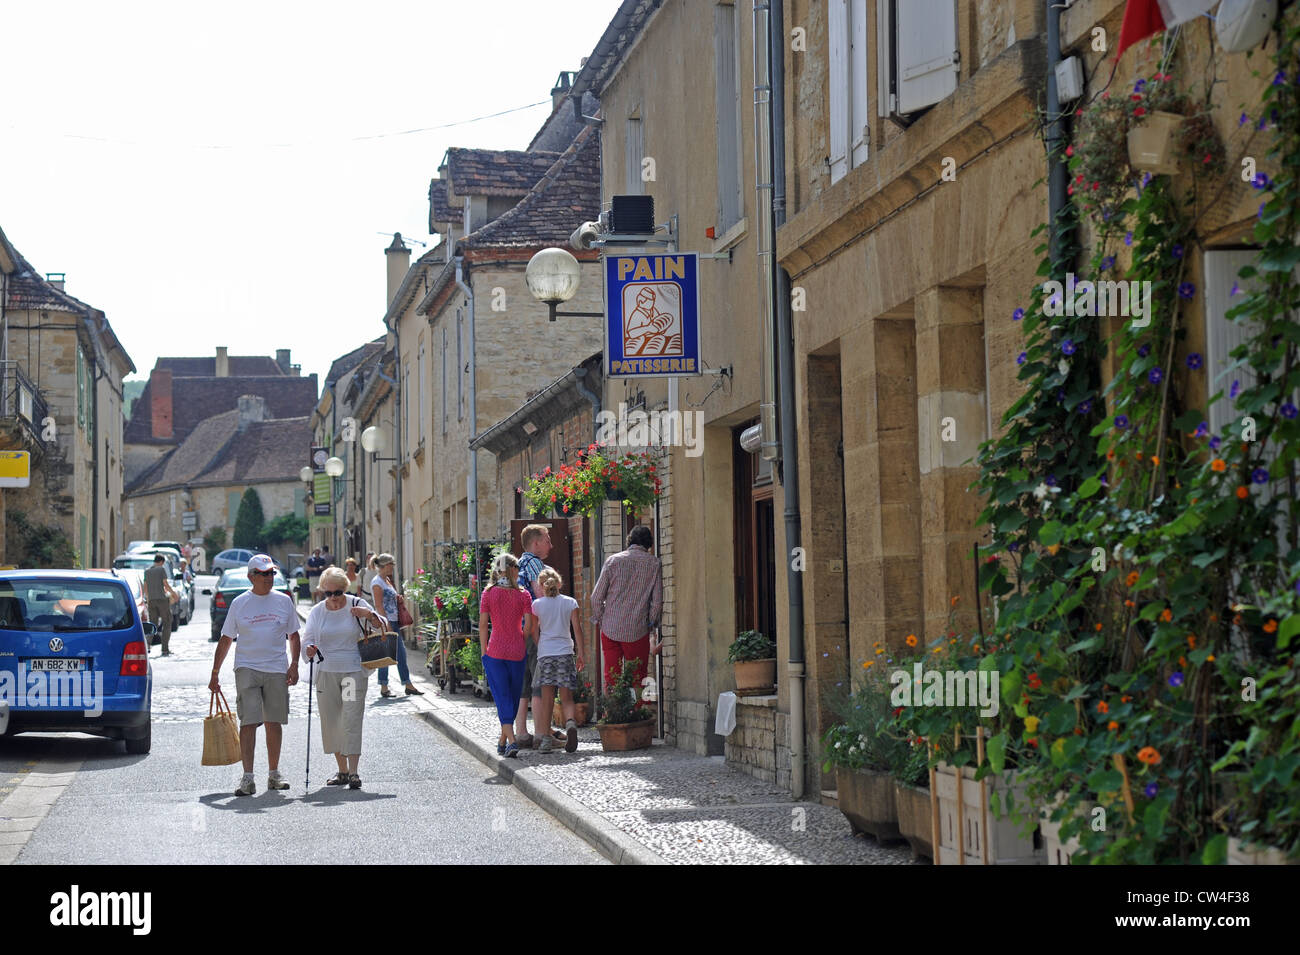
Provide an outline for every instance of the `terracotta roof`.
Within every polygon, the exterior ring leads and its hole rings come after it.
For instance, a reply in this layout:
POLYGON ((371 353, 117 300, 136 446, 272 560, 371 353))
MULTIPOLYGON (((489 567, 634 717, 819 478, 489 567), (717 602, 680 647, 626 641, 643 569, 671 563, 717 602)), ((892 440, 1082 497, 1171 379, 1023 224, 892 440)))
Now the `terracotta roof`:
POLYGON ((151 444, 184 442, 200 423, 211 416, 237 409, 240 395, 259 395, 267 400, 267 413, 276 418, 290 418, 311 415, 318 398, 316 374, 305 377, 288 376, 178 377, 172 379, 173 436, 169 439, 155 439, 152 434, 152 382, 148 383, 133 406, 133 413, 124 430, 124 443, 151 444))
POLYGON ((312 440, 308 417, 273 419, 250 423, 244 432, 238 432, 239 414, 237 410, 212 416, 200 422, 180 445, 127 489, 129 495, 149 493, 173 487, 219 484, 246 484, 298 480, 301 467, 308 455, 312 440))
MULTIPOLYGON (((216 357, 159 357, 155 363, 155 369, 164 369, 172 371, 174 377, 211 377, 216 375, 216 357)), ((230 376, 281 376, 285 374, 274 359, 268 356, 228 356, 228 371, 230 376)))
POLYGON ((366 359, 382 350, 385 342, 385 335, 380 337, 357 348, 334 360, 325 378, 325 386, 338 381, 345 375, 363 363, 366 359))
POLYGON ((447 150, 443 167, 446 171, 443 179, 448 182, 447 202, 454 203, 460 198, 471 195, 504 196, 525 196, 558 157, 555 152, 480 149, 451 147, 447 150))
POLYGON ((430 208, 429 215, 429 233, 436 233, 441 231, 440 226, 453 225, 461 225, 463 221, 463 207, 450 205, 447 198, 447 180, 440 178, 431 180, 429 191, 430 208))
POLYGON ((559 155, 527 195, 514 207, 457 242, 458 248, 471 249, 490 247, 527 247, 565 243, 575 228, 583 222, 596 219, 600 211, 600 139, 592 127, 583 127, 567 150, 559 155))

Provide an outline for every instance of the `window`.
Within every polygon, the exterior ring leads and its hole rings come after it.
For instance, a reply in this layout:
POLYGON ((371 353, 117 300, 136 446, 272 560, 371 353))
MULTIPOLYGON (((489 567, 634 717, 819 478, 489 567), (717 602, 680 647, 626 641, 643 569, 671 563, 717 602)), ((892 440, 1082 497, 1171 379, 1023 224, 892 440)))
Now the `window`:
POLYGON ((423 419, 423 412, 425 408, 425 348, 423 336, 421 335, 418 346, 417 383, 417 401, 416 408, 418 443, 422 445, 424 441, 423 419))
POLYGON ((457 381, 458 420, 462 420, 464 416, 464 365, 462 332, 463 328, 463 308, 456 308, 456 359, 457 381))
POLYGON ((411 398, 410 383, 410 372, 409 361, 403 364, 403 373, 400 400, 402 412, 402 440, 403 456, 404 458, 410 445, 409 419, 410 415, 409 407, 411 398))
POLYGON ((641 195, 644 191, 644 183, 642 177, 642 162, 644 155, 644 141, 640 115, 635 115, 628 118, 626 126, 625 153, 626 194, 641 195))
POLYGON ((134 526, 135 520, 134 501, 128 503, 128 523, 134 526))
POLYGON ((447 334, 445 326, 442 330, 441 355, 441 372, 442 388, 441 411, 442 434, 446 436, 447 430, 448 411, 447 362, 447 334))
POLYGON ((717 234, 721 235, 742 219, 743 204, 741 188, 742 172, 740 146, 742 141, 737 52, 737 21, 734 4, 720 3, 714 7, 714 24, 716 99, 716 121, 718 204, 717 234))
POLYGON ((76 377, 77 421, 78 427, 84 430, 86 425, 86 370, 84 356, 80 346, 76 346, 76 377))
POLYGON ((941 101, 956 89, 959 64, 956 5, 955 0, 877 0, 878 111, 881 116, 904 115, 919 111, 941 101))
POLYGON ((868 149, 866 0, 829 0, 829 39, 830 147, 831 178, 834 183, 867 159, 868 149))
POLYGON ((173 493, 169 495, 169 504, 170 516, 174 518, 176 515, 176 495, 173 493))
POLYGON ((1207 391, 1210 396, 1222 390, 1224 396, 1209 406, 1208 423, 1211 434, 1219 434, 1229 422, 1236 419, 1239 413, 1229 395, 1232 381, 1239 381, 1241 391, 1253 387, 1257 380, 1252 367, 1244 365, 1227 374, 1223 372, 1234 361, 1229 353, 1256 331, 1249 323, 1229 321, 1225 313, 1241 299, 1240 294, 1234 299, 1230 291, 1236 283, 1244 293, 1254 291, 1259 279, 1237 279, 1237 273, 1243 266, 1254 265, 1258 254, 1257 250, 1208 251, 1204 254, 1207 391))

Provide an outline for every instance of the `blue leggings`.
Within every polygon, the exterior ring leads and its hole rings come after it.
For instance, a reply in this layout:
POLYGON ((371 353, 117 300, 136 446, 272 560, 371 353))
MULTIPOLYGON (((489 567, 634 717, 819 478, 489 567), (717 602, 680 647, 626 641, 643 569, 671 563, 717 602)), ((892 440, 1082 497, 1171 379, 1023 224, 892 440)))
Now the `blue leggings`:
POLYGON ((486 679, 497 707, 499 719, 502 726, 510 725, 514 722, 522 690, 526 666, 526 660, 511 661, 498 659, 484 654, 482 658, 486 679))
MULTIPOLYGON (((399 628, 396 621, 389 621, 389 629, 398 633, 396 663, 399 677, 404 685, 411 683, 405 644, 399 628)), ((383 667, 378 669, 378 683, 382 686, 388 685, 389 667, 383 667)))

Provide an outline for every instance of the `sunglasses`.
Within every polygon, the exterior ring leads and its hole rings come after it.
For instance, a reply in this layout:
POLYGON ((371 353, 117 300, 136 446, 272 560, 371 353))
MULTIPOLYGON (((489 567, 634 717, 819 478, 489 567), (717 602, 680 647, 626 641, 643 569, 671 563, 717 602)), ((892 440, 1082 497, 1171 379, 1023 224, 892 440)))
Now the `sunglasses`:
POLYGON ((249 576, 259 576, 274 577, 276 571, 272 570, 260 571, 255 570, 249 572, 249 576))
POLYGON ((322 591, 322 594, 326 597, 339 597, 344 595, 347 592, 343 590, 336 590, 332 591, 322 591))

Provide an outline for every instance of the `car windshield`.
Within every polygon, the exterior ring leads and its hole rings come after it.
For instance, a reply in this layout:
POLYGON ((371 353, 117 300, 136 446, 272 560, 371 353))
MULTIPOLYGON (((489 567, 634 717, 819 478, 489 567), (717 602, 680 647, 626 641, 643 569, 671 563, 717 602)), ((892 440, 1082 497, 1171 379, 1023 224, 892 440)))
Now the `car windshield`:
POLYGON ((26 578, 0 581, 0 629, 39 631, 82 631, 122 629, 132 625, 133 619, 124 589, 112 582, 91 580, 26 578))
POLYGON ((153 554, 145 556, 120 556, 114 559, 113 567, 120 569, 146 569, 153 566, 154 562, 153 554))

